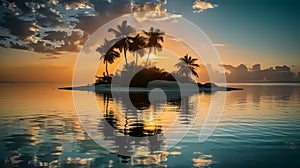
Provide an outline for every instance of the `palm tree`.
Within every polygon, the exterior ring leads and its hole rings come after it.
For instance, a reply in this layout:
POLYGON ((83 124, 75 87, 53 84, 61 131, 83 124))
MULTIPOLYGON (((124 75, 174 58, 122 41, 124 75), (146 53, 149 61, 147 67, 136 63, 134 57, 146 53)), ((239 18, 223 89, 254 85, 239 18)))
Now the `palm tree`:
POLYGON ((146 65, 148 65, 149 57, 152 51, 153 51, 155 55, 157 51, 161 51, 162 49, 162 44, 161 46, 160 42, 164 42, 163 37, 164 34, 165 36, 165 33, 156 28, 155 30, 152 26, 149 30, 149 32, 143 31, 144 33, 148 38, 146 46, 149 47, 149 51, 148 56, 146 61, 146 65))
POLYGON ((144 49, 146 45, 146 38, 138 34, 134 37, 130 37, 131 41, 129 45, 129 51, 132 52, 133 52, 133 54, 136 58, 136 66, 138 66, 138 56, 143 57, 145 54, 145 49, 144 49))
POLYGON ((175 67, 179 68, 178 73, 181 75, 185 75, 187 77, 189 76, 190 72, 195 76, 198 77, 198 75, 196 71, 196 69, 200 67, 199 64, 195 63, 198 59, 194 58, 193 58, 187 54, 185 56, 179 59, 181 61, 175 65, 175 67))
POLYGON ((127 25, 127 21, 125 20, 121 23, 122 24, 117 26, 117 29, 113 29, 113 28, 108 29, 108 32, 110 32, 114 33, 117 41, 118 41, 114 46, 114 47, 119 49, 119 51, 124 53, 125 61, 126 65, 128 65, 126 54, 126 53, 129 48, 130 37, 129 39, 130 34, 135 33, 135 29, 129 25, 127 25))
POLYGON ((108 67, 108 63, 112 64, 112 62, 113 64, 115 59, 120 57, 120 52, 119 54, 116 50, 115 52, 113 46, 114 42, 113 40, 109 41, 106 39, 105 38, 104 44, 97 48, 96 51, 100 53, 101 55, 100 59, 104 58, 103 59, 103 60, 106 65, 106 72, 107 76, 109 76, 108 67))

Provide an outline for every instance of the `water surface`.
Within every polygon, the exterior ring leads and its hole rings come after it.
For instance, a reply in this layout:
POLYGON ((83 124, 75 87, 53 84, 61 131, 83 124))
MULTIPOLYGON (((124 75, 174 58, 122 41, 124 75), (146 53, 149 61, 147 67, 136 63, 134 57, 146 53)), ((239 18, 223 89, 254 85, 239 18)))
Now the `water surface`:
POLYGON ((78 118, 74 105, 71 91, 56 90, 62 84, 0 84, 0 163, 1 167, 37 167, 41 166, 52 167, 145 167, 214 167, 218 168, 229 167, 300 167, 299 157, 300 153, 300 86, 296 84, 236 84, 235 87, 241 87, 245 90, 227 92, 203 93, 163 103, 150 104, 147 95, 129 95, 135 109, 127 103, 122 95, 113 99, 111 95, 99 94, 88 92, 77 92, 82 98, 82 103, 96 102, 99 110, 92 109, 87 106, 84 113, 80 113, 88 124, 90 129, 95 130, 99 138, 104 140, 110 146, 110 150, 105 149, 92 140, 85 131, 78 118), (198 142, 199 134, 211 105, 212 97, 226 93, 226 100, 223 114, 218 126, 211 136, 203 143, 198 142), (168 141, 176 141, 177 135, 185 134, 186 128, 192 128, 183 139, 169 150, 165 150, 168 141), (171 132, 167 130, 171 125, 175 129, 171 132), (195 101, 200 106, 195 108, 195 101), (172 125, 177 118, 177 124, 172 125))

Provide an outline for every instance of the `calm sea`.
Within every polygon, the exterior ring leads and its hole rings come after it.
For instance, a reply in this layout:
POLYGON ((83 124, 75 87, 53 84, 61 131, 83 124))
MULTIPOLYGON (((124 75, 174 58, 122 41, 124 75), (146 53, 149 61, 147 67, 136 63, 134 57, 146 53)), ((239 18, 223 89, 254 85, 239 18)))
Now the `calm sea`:
POLYGON ((243 88, 245 90, 238 91, 207 93, 202 93, 165 102, 158 101, 151 104, 146 94, 114 95, 96 94, 92 92, 78 91, 74 94, 78 97, 73 101, 72 91, 56 90, 64 84, 0 84, 0 167, 135 167, 212 167, 216 168, 267 167, 300 167, 300 84, 236 84, 231 86, 243 88), (226 97, 224 109, 217 127, 209 138, 203 142, 198 141, 200 131, 211 111, 212 101, 223 101, 216 98, 226 97), (175 142, 179 140, 179 142, 168 146, 169 142, 175 142), (129 98, 132 104, 128 103, 129 98))

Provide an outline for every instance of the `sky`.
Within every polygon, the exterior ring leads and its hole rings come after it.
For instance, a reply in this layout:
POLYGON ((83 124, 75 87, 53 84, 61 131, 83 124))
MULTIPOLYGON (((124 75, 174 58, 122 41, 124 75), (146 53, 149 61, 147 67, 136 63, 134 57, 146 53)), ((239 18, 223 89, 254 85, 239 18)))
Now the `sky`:
POLYGON ((209 1, 189 0, 86 0, 66 0, 16 1, 0 0, 0 81, 48 82, 68 82, 72 80, 73 67, 80 50, 90 35, 104 24, 122 15, 136 11, 159 11, 168 16, 177 16, 186 18, 203 30, 216 48, 224 64, 230 64, 236 66, 242 63, 250 67, 254 64, 259 63, 265 68, 278 65, 288 65, 296 72, 300 72, 300 45, 300 3, 296 0, 276 1, 272 0, 213 0, 209 1))

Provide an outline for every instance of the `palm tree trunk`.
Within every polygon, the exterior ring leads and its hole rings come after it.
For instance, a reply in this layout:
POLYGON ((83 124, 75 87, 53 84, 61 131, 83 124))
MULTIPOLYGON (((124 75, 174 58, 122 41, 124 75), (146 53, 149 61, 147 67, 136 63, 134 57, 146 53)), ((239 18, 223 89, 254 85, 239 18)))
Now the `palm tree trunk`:
POLYGON ((127 68, 128 65, 126 53, 126 47, 123 47, 124 54, 126 66, 127 68))
POLYGON ((152 49, 150 46, 149 51, 145 65, 147 66, 148 64, 149 59, 152 49))
POLYGON ((105 61, 106 67, 106 72, 107 76, 109 76, 108 67, 108 63, 109 62, 105 61))
POLYGON ((105 95, 104 96, 105 106, 106 108, 105 109, 106 117, 108 117, 108 109, 109 99, 107 94, 105 95))
POLYGON ((136 66, 138 66, 138 54, 135 54, 136 58, 136 66))
MULTIPOLYGON (((153 50, 155 57, 156 55, 157 48, 155 48, 154 46, 153 50)), ((151 59, 149 62, 151 66, 151 59)))

